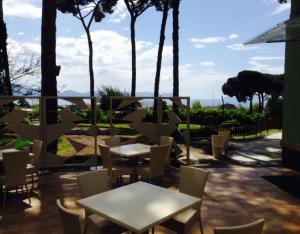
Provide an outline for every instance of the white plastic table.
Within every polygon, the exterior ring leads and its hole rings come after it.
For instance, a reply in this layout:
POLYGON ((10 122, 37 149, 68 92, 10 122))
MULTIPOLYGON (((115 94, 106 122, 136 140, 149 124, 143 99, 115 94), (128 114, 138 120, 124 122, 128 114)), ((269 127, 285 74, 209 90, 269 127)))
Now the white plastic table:
POLYGON ((130 231, 137 233, 142 233, 163 222, 183 211, 198 204, 200 205, 201 199, 181 193, 143 182, 138 182, 115 189, 93 196, 76 201, 77 205, 101 216, 112 222, 121 226, 130 231))
POLYGON ((3 161, 3 157, 2 153, 9 153, 13 152, 17 152, 20 150, 14 149, 2 149, 4 150, 0 150, 0 161, 3 161))
POLYGON ((110 148, 110 152, 114 154, 116 156, 131 158, 134 157, 139 157, 148 156, 150 153, 150 147, 152 146, 148 145, 139 143, 135 143, 135 144, 122 145, 120 146, 112 147, 110 148))

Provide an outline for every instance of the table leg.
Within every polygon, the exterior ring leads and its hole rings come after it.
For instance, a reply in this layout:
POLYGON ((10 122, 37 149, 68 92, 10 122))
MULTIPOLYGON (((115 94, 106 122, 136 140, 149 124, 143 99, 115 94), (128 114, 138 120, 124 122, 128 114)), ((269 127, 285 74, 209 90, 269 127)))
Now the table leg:
POLYGON ((135 170, 138 166, 139 161, 139 157, 131 157, 129 160, 129 165, 134 168, 134 173, 132 177, 132 182, 137 182, 138 180, 138 175, 136 174, 136 170, 135 170))

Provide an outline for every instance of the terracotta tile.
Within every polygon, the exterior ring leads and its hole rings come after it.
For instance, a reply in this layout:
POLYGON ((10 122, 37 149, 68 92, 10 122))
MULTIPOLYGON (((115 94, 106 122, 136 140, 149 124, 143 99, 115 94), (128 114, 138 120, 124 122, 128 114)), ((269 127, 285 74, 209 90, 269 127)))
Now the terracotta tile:
MULTIPOLYGON (((206 192, 202 207, 202 217, 204 226, 205 234, 213 234, 213 227, 236 225, 253 221, 262 217, 266 219, 264 234, 300 234, 300 201, 286 193, 262 178, 263 175, 293 175, 298 173, 291 170, 283 168, 255 168, 231 167, 229 168, 211 168, 207 169, 210 173, 206 188, 206 192)), ((80 172, 62 172, 40 176, 40 185, 38 189, 34 189, 31 193, 32 199, 32 206, 28 206, 26 196, 20 194, 15 197, 12 193, 8 198, 8 202, 5 210, 0 209, 0 234, 21 233, 27 233, 58 234, 62 233, 61 223, 55 203, 56 198, 61 198, 66 206, 79 214, 83 219, 84 215, 83 210, 77 207, 74 202, 80 198, 77 184, 76 177, 80 172)), ((178 180, 173 175, 168 178, 168 183, 171 189, 177 190, 178 184, 178 180)), ((155 233, 171 233, 173 232, 158 226, 155 233)), ((195 224, 190 233, 196 234, 200 233, 198 224, 195 224)))

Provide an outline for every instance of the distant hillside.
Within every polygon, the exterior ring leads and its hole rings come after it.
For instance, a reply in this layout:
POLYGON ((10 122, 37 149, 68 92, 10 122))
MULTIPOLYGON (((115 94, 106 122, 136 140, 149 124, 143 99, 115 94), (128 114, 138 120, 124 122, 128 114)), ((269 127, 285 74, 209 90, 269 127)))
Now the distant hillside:
MULTIPOLYGON (((191 102, 191 104, 196 101, 200 101, 203 107, 204 106, 210 106, 210 107, 222 105, 222 100, 220 99, 193 99, 192 97, 191 102)), ((67 90, 60 93, 59 92, 59 96, 65 97, 68 96, 80 97, 85 96, 89 96, 89 92, 80 92, 72 90, 67 90)), ((241 105, 246 107, 250 104, 246 103, 238 103, 235 98, 232 98, 224 96, 224 102, 228 104, 232 104, 236 106, 241 105)), ((145 97, 152 97, 153 95, 153 93, 149 92, 138 92, 137 91, 136 96, 145 97)), ((170 97, 173 95, 170 93, 162 93, 161 96, 164 97, 170 97)), ((256 103, 256 101, 253 102, 256 103)))
POLYGON ((61 91, 58 95, 58 96, 62 96, 66 97, 67 96, 74 97, 89 96, 90 94, 91 93, 87 92, 82 93, 77 91, 71 90, 67 90, 62 92, 61 91))

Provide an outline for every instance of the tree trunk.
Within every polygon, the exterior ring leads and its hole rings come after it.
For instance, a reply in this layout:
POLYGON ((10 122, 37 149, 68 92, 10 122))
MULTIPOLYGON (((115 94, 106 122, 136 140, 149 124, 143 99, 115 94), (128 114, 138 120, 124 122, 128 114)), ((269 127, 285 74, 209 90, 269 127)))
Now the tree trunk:
POLYGON ((261 94, 261 112, 265 111, 264 110, 264 106, 265 98, 264 94, 261 94))
POLYGON ((175 0, 173 6, 173 97, 178 97, 179 95, 179 8, 180 2, 179 0, 175 0))
POLYGON ((250 96, 249 99, 250 104, 249 107, 249 111, 251 115, 253 112, 253 96, 250 96))
MULTIPOLYGON (((158 52, 157 61, 157 65, 155 78, 154 93, 154 98, 155 98, 159 97, 159 93, 160 77, 162 61, 163 50, 165 38, 165 33, 167 20, 168 16, 169 6, 169 2, 166 0, 164 2, 163 16, 162 19, 160 35, 159 47, 158 52)), ((154 108, 153 106, 154 114, 154 121, 157 121, 156 117, 157 103, 157 99, 154 99, 154 108)))
POLYGON ((164 1, 164 7, 162 21, 161 26, 160 37, 158 53, 157 60, 157 64, 155 80, 154 93, 154 97, 158 97, 159 95, 159 90, 160 78, 162 59, 163 50, 165 38, 165 32, 168 15, 169 6, 168 5, 168 1, 164 1))
MULTIPOLYGON (((93 44, 90 33, 89 29, 86 29, 87 39, 88 39, 89 55, 89 65, 90 83, 90 95, 91 97, 95 97, 94 80, 93 61, 93 44)), ((93 99, 91 99, 91 113, 90 120, 93 125, 94 121, 94 114, 96 110, 96 108, 94 105, 93 99)))
POLYGON ((259 110, 260 114, 262 109, 261 105, 262 101, 261 103, 261 95, 259 92, 258 94, 259 108, 259 110))
POLYGON ((9 66, 7 50, 7 32, 6 25, 4 21, 3 12, 3 2, 4 1, 0 0, 0 77, 1 83, 0 83, 3 87, 0 89, 0 93, 2 96, 2 94, 12 96, 13 94, 12 89, 9 72, 9 66), (1 89, 2 89, 2 93, 1 94, 1 89))
POLYGON ((136 47, 135 30, 135 25, 136 19, 133 17, 131 17, 131 38, 132 56, 132 79, 131 92, 131 96, 134 97, 136 96, 136 47))
POLYGON ((91 37, 89 30, 86 30, 87 37, 88 41, 89 53, 89 66, 90 82, 90 96, 92 97, 96 96, 94 94, 94 79, 93 62, 93 45, 91 37))
MULTIPOLYGON (((41 96, 57 96, 57 83, 56 78, 57 74, 56 63, 56 18, 57 14, 56 9, 56 1, 43 0, 42 16, 41 37, 41 71, 42 75, 41 84, 41 96)), ((46 102, 46 125, 57 123, 57 119, 58 115, 57 112, 58 108, 57 99, 48 99, 46 102)), ((48 146, 47 150, 56 153, 57 145, 56 141, 48 146)))

